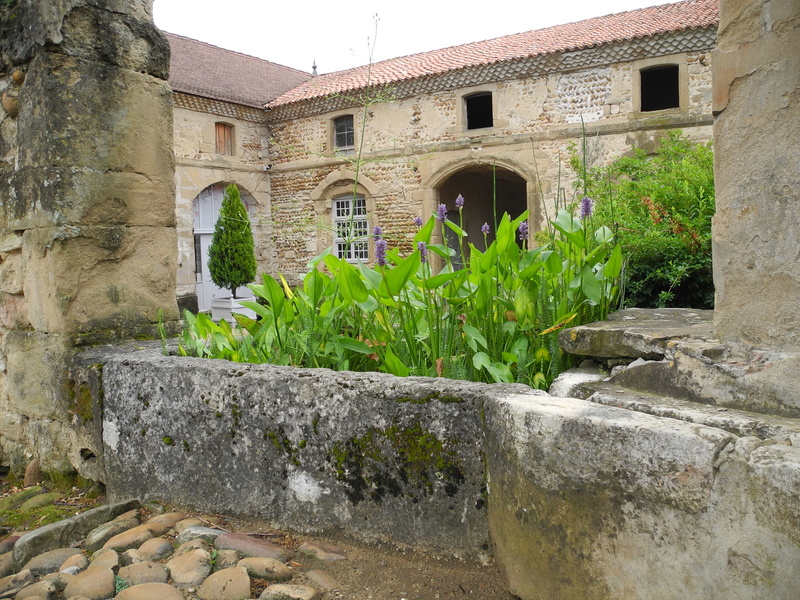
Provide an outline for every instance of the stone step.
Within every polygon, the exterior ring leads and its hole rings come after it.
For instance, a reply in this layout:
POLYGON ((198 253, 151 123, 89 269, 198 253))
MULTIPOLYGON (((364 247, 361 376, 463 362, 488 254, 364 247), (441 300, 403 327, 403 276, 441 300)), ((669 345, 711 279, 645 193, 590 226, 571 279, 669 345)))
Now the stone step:
POLYGON ((622 387, 642 392, 750 412, 800 419, 800 396, 795 382, 800 379, 800 354, 741 347, 733 348, 721 344, 713 338, 713 311, 686 309, 626 309, 610 315, 607 321, 593 323, 568 329, 560 334, 559 342, 563 350, 571 354, 593 358, 613 372, 612 382, 622 387), (627 369, 613 369, 620 365, 628 365, 627 369))
POLYGON ((765 441, 772 441, 794 445, 800 444, 800 421, 791 418, 745 411, 717 405, 705 404, 655 393, 632 390, 607 380, 582 383, 582 387, 588 394, 587 401, 662 417, 670 418, 724 430, 740 437, 755 437, 765 441))

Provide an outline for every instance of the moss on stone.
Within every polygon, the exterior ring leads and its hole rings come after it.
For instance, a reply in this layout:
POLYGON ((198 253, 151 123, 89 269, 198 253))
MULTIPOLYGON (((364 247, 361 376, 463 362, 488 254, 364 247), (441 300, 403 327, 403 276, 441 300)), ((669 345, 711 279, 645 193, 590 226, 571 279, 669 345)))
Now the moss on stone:
POLYGON ((299 466, 300 462, 296 455, 297 451, 305 447, 304 440, 295 447, 284 431, 282 427, 278 427, 276 431, 266 428, 263 436, 265 441, 269 441, 280 454, 285 454, 292 465, 299 466))
POLYGON ((367 499, 380 503, 387 493, 394 497, 406 496, 414 500, 433 493, 437 486, 442 486, 448 496, 454 496, 465 480, 455 453, 446 449, 445 443, 417 422, 408 426, 392 425, 383 429, 370 428, 363 435, 351 438, 345 442, 335 442, 329 454, 329 461, 333 464, 337 479, 347 486, 346 494, 351 501, 356 504, 367 499))

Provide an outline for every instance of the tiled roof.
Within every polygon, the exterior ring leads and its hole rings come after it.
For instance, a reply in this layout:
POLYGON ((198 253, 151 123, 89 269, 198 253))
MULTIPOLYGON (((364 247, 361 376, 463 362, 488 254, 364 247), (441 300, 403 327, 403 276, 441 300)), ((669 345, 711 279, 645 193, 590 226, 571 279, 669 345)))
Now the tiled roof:
POLYGON ((528 57, 569 51, 689 29, 710 27, 718 24, 718 0, 688 0, 686 1, 634 10, 458 46, 382 61, 375 64, 313 77, 267 104, 270 108, 373 86, 380 86, 472 67, 517 60, 528 57))
POLYGON ((311 74, 250 56, 227 50, 196 40, 164 32, 170 44, 171 53, 169 83, 175 91, 249 106, 263 108, 264 104, 307 80, 311 74))

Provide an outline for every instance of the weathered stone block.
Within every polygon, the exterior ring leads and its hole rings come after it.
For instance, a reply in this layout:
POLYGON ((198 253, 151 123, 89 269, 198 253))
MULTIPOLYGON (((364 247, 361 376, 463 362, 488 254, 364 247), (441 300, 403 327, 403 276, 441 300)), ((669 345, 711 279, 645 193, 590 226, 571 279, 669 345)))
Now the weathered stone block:
POLYGON ((754 600, 761 598, 791 598, 800 551, 797 541, 797 451, 789 446, 764 445, 753 438, 740 438, 713 427, 639 414, 574 399, 510 397, 487 405, 487 463, 490 483, 489 524, 497 560, 508 576, 511 592, 524 600, 559 598, 649 598, 670 599, 732 596, 754 600))
POLYGON ((65 227, 29 230, 25 232, 23 253, 27 264, 25 289, 29 304, 29 319, 38 331, 64 333, 95 331, 99 335, 104 331, 132 331, 156 321, 159 310, 164 309, 166 321, 178 316, 174 295, 175 278, 175 230, 167 228, 117 226, 65 227))
POLYGON ((398 542, 473 554, 483 553, 487 542, 481 417, 485 394, 507 390, 530 390, 522 386, 503 387, 438 379, 397 378, 375 373, 341 373, 174 357, 145 352, 107 361, 103 370, 104 398, 104 433, 107 489, 113 495, 133 493, 206 510, 255 514, 281 525, 307 530, 342 529, 365 538, 390 538, 398 542), (201 496, 196 493, 194 481, 215 481, 201 496))
POLYGON ((83 167, 95 170, 157 174, 172 167, 171 130, 171 90, 165 82, 143 74, 122 69, 108 64, 88 62, 82 59, 53 53, 40 53, 30 64, 26 81, 20 93, 20 114, 18 119, 19 167, 83 167), (59 137, 52 136, 52 131, 59 131, 59 137), (96 131, 95 135, 86 135, 86 131, 96 131))
POLYGON ((19 229, 64 225, 81 226, 128 226, 171 227, 175 225, 174 199, 170 193, 173 188, 171 170, 167 161, 159 172, 147 177, 135 172, 100 173, 96 171, 71 167, 27 167, 14 172, 8 179, 15 191, 14 196, 8 202, 10 226, 19 229))

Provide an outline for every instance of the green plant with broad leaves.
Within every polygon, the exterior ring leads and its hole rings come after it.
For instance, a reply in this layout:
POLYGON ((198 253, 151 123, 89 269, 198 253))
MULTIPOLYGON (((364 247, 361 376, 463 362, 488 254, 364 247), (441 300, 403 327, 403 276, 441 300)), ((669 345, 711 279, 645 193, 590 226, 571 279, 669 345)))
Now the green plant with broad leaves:
MULTIPOLYGON (((527 212, 513 220, 505 214, 499 223, 494 241, 482 251, 467 242, 463 224, 448 220, 442 206, 424 225, 420 218, 414 240, 416 250, 406 256, 389 247, 379 228, 375 228, 376 265, 354 264, 333 255, 330 249, 310 262, 301 286, 292 289, 283 277, 262 276, 262 283, 249 285, 261 302, 242 302, 257 313, 257 321, 238 315, 235 328, 224 321, 216 324, 207 315, 187 313, 179 351, 186 355, 250 362, 363 371, 381 371, 397 375, 441 376, 487 382, 518 382, 545 389, 559 372, 571 366, 569 357, 561 352, 556 339, 560 329, 605 318, 617 295, 617 283, 622 265, 622 251, 608 227, 591 228, 591 218, 583 219, 562 208, 548 228, 548 241, 535 247, 528 247, 527 212), (468 259, 462 268, 455 250, 433 239, 444 239, 446 230, 457 236, 460 249, 468 249, 468 259)), ((460 216, 465 200, 456 203, 460 216)))
POLYGON ((650 308, 673 307, 713 308, 714 300, 711 243, 711 220, 715 211, 713 153, 710 144, 692 142, 679 130, 673 130, 663 136, 655 153, 650 156, 638 148, 607 166, 588 169, 574 149, 570 160, 584 192, 596 200, 593 222, 607 224, 623 247, 626 260, 623 276, 624 306, 650 308))

